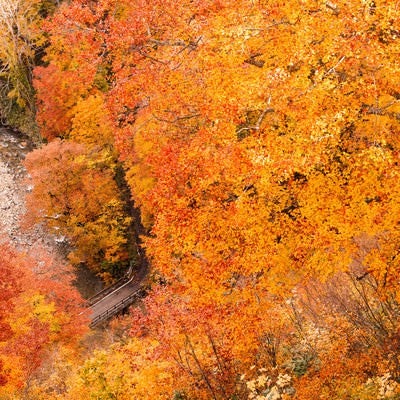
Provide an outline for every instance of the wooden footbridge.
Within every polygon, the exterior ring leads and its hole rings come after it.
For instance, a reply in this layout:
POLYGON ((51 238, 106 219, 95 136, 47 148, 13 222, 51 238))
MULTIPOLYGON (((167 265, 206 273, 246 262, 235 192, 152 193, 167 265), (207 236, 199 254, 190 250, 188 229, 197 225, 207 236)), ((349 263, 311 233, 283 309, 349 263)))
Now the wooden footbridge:
POLYGON ((90 319, 90 326, 93 327, 102 323, 108 320, 128 307, 136 300, 144 295, 145 291, 143 281, 147 273, 147 265, 143 265, 141 269, 135 273, 130 269, 125 276, 110 286, 104 289, 88 300, 88 308, 87 313, 90 319))

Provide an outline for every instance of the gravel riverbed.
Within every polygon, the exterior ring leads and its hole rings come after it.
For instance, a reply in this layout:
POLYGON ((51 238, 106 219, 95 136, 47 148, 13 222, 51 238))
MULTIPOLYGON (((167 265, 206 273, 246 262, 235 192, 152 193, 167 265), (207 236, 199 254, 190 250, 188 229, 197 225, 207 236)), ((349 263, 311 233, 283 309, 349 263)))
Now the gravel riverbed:
POLYGON ((25 156, 32 148, 27 139, 14 133, 6 128, 0 127, 0 230, 1 240, 10 242, 19 249, 24 250, 34 242, 39 239, 38 232, 33 231, 28 234, 22 234, 20 227, 20 219, 26 212, 24 199, 26 194, 29 190, 29 183, 25 181, 26 171, 21 163, 25 156))

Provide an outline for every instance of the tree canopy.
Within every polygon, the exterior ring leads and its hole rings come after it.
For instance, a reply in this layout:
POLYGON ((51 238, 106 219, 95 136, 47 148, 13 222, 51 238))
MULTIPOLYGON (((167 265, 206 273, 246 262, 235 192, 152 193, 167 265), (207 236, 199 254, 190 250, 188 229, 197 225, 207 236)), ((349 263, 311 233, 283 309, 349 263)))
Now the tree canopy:
POLYGON ((350 399, 387 398, 399 395, 399 204, 400 184, 399 149, 400 93, 398 88, 400 40, 399 6, 391 1, 328 1, 306 0, 272 1, 228 0, 177 1, 77 0, 63 3, 44 25, 49 44, 44 61, 34 72, 39 126, 49 144, 31 154, 26 163, 35 184, 30 203, 64 229, 78 248, 78 254, 89 254, 96 244, 95 254, 113 262, 124 254, 128 221, 116 172, 121 167, 131 197, 140 210, 148 235, 142 238, 152 266, 152 287, 142 305, 129 316, 130 336, 126 342, 95 354, 74 376, 66 398, 87 398, 234 399, 290 398, 350 399), (89 395, 82 387, 90 386, 89 395))

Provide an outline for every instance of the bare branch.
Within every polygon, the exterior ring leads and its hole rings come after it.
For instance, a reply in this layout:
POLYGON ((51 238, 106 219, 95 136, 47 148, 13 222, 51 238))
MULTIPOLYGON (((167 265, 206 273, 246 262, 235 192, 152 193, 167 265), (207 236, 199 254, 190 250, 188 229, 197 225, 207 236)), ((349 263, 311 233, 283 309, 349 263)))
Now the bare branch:
POLYGON ((331 73, 336 71, 335 70, 346 58, 346 56, 342 56, 335 65, 328 70, 323 76, 324 77, 325 77, 331 73))
MULTIPOLYGON (((272 108, 268 107, 267 108, 263 110, 263 111, 260 115, 255 125, 248 126, 240 128, 236 133, 239 134, 244 131, 249 130, 259 130, 262 123, 267 113, 273 113, 276 111, 272 108)), ((268 104, 269 106, 270 100, 270 99, 269 97, 268 104)))
POLYGON ((332 10, 334 15, 338 15, 340 11, 339 7, 335 4, 330 1, 327 1, 325 4, 328 9, 332 10))

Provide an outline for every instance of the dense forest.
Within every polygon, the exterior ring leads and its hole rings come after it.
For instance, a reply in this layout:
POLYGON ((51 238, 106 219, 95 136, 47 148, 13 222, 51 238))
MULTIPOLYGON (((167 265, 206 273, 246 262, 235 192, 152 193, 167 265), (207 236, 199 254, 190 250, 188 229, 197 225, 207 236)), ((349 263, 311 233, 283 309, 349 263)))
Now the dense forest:
POLYGON ((400 399, 400 2, 392 0, 69 0, 0 0, 0 115, 2 122, 29 135, 36 146, 23 162, 33 186, 26 199, 27 212, 21 229, 29 230, 39 224, 49 232, 67 237, 70 245, 65 262, 28 256, 7 243, 1 244, 0 285, 0 399, 106 399, 225 400, 400 399), (151 267, 146 283, 146 295, 126 313, 98 330, 89 329, 80 296, 72 284, 72 266, 84 264, 108 284, 120 276, 137 260, 137 233, 151 267))

